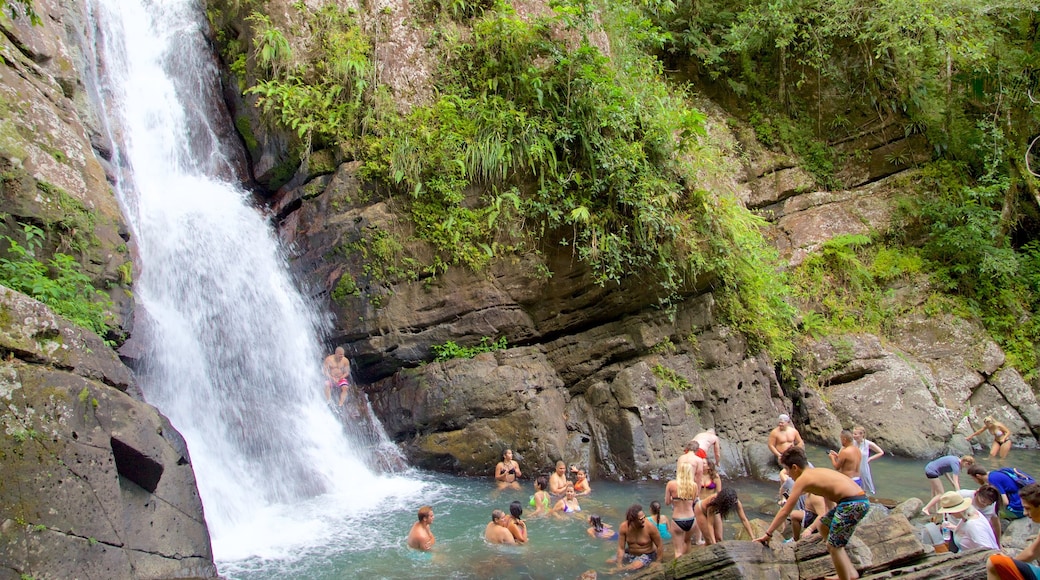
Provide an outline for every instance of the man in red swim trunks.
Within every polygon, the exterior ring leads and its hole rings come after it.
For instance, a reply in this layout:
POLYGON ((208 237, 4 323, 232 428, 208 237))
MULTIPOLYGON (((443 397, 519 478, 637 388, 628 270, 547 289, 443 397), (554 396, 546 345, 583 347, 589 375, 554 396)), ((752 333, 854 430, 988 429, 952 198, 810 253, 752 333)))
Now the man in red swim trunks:
POLYGON ((325 391, 326 400, 331 402, 331 396, 333 385, 340 390, 340 395, 338 401, 338 405, 342 407, 347 397, 350 384, 349 383, 350 365, 349 360, 345 356, 345 350, 341 347, 337 347, 332 355, 327 356, 323 363, 323 372, 326 376, 325 391))

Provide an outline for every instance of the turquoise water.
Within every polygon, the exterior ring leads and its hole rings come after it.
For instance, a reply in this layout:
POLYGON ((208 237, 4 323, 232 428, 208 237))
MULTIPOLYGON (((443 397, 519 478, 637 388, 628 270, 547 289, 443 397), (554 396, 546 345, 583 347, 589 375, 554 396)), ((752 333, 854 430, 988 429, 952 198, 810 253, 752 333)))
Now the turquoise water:
MULTIPOLYGON (((434 578, 573 579, 589 568, 605 574, 613 566, 605 561, 615 554, 616 542, 587 537, 585 518, 595 512, 616 529, 628 505, 641 503, 648 513, 650 500, 663 501, 665 481, 617 482, 593 481, 593 494, 579 499, 583 518, 556 519, 551 517, 527 518, 530 540, 526 546, 504 547, 486 545, 482 538, 492 509, 507 511, 510 501, 521 500, 527 512, 528 499, 534 490, 530 479, 524 479, 522 491, 497 490, 491 480, 414 471, 404 474, 405 478, 420 482, 412 496, 381 506, 372 506, 363 514, 344 516, 325 539, 274 557, 217 563, 221 573, 234 580, 381 578, 398 579, 421 577, 434 578), (425 504, 433 505, 436 517, 432 528, 438 541, 430 557, 405 548, 404 540, 420 506, 425 504)), ((923 473, 924 462, 885 456, 871 464, 879 496, 899 501, 911 496, 927 499, 929 487, 923 473)), ((745 479, 724 481, 724 485, 737 489, 748 517, 769 521, 776 510, 777 483, 745 479)), ((1040 476, 1040 451, 1013 450, 1007 463, 1040 476)), ((825 448, 810 447, 807 454, 816 465, 829 466, 825 448)), ((735 539, 740 523, 734 515, 726 530, 726 539, 735 539)), ((972 489, 977 486, 965 476, 961 485, 972 489)), ((985 456, 978 457, 986 468, 994 467, 985 456)), ((670 555, 671 547, 666 541, 665 552, 670 555)))

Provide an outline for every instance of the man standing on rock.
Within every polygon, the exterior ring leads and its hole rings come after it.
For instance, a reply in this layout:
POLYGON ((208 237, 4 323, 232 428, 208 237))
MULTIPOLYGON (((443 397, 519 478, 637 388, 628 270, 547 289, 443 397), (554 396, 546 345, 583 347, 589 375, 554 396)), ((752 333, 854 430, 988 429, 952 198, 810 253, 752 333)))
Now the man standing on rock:
POLYGON ((325 391, 325 396, 327 401, 331 402, 331 395, 333 387, 340 388, 340 393, 338 403, 341 408, 344 404, 349 388, 350 361, 345 356, 345 350, 341 347, 337 347, 332 355, 327 356, 323 363, 323 372, 326 376, 325 391))
POLYGON ((698 452, 701 448, 699 443, 696 439, 692 439, 684 445, 684 453, 677 459, 676 471, 678 474, 679 466, 684 463, 689 463, 693 469, 695 482, 698 486, 698 494, 700 484, 703 480, 706 461, 698 452))
POLYGON ((779 463, 780 458, 784 451, 793 446, 804 449, 804 443, 797 429, 791 425, 790 415, 782 414, 778 418, 778 426, 769 433, 768 446, 770 450, 774 455, 779 463))
POLYGON ((859 449, 854 443, 852 433, 847 430, 843 430, 840 435, 842 447, 841 451, 837 452, 830 450, 828 454, 834 469, 847 476, 862 488, 863 486, 860 476, 861 457, 862 455, 859 449))
POLYGON ((433 510, 431 506, 422 506, 418 511, 418 521, 413 524, 407 538, 407 544, 410 548, 422 551, 429 551, 433 546, 435 542, 435 538, 430 528, 434 518, 433 510))
POLYGON ((819 531, 826 546, 840 580, 849 580, 860 578, 845 549, 856 527, 869 510, 869 501, 864 491, 846 475, 829 469, 809 467, 804 451, 798 447, 790 447, 780 456, 780 463, 795 482, 789 498, 774 518, 762 537, 755 540, 767 546, 774 531, 781 529, 802 493, 817 494, 835 506, 820 519, 819 531))
POLYGON ((708 459, 708 452, 711 451, 714 456, 714 461, 716 466, 720 465, 721 448, 720 441, 716 433, 714 428, 710 428, 698 434, 692 439, 698 442, 699 448, 697 455, 704 459, 708 459))

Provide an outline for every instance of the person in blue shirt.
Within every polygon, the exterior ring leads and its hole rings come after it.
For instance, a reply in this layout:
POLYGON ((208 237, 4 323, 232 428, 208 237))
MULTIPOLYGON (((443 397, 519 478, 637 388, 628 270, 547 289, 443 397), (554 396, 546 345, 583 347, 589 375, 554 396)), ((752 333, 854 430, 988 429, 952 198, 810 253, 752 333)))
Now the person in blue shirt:
POLYGON ((947 455, 939 458, 926 464, 924 471, 930 485, 932 497, 939 496, 945 491, 940 477, 944 475, 949 479, 955 490, 959 490, 959 474, 961 466, 961 461, 959 457, 951 455, 947 455))
POLYGON ((988 483, 999 491, 1004 501, 1004 507, 1000 512, 1000 517, 1013 520, 1023 518, 1025 515, 1020 497, 1018 484, 1008 475, 999 470, 987 472, 984 468, 974 465, 968 469, 968 474, 981 485, 988 483))

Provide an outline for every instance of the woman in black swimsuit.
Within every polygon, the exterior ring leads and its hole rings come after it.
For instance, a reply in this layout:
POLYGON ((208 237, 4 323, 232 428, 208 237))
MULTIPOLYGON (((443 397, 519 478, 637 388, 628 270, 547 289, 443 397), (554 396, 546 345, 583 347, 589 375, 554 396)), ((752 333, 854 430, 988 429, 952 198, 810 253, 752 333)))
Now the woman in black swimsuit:
POLYGON ((694 478, 693 468, 688 462, 679 463, 676 480, 670 480, 666 486, 665 504, 673 507, 672 521, 674 525, 672 529, 672 537, 676 559, 690 550, 695 532, 694 523, 694 507, 698 493, 698 487, 694 478))
POLYGON ((984 417, 984 426, 966 438, 969 440, 988 430, 993 437, 990 453, 990 457, 996 457, 999 455, 1000 460, 1006 458, 1011 448, 1011 434, 1009 428, 1002 423, 997 421, 991 416, 984 417))

